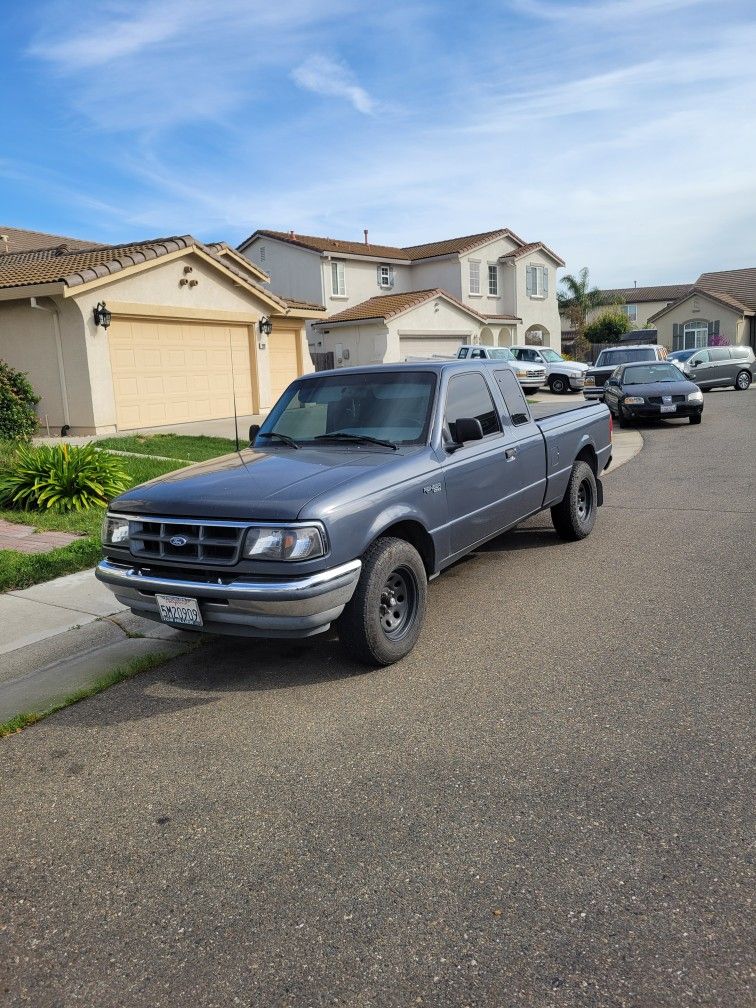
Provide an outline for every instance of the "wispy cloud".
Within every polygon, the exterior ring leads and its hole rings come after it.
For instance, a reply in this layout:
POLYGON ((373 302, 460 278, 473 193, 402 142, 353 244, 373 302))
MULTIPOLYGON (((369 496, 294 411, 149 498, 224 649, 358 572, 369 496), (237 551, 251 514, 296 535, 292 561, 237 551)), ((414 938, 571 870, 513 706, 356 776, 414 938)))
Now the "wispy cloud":
POLYGON ((347 100, 359 112, 371 116, 376 110, 376 103, 366 90, 357 83, 351 71, 344 65, 324 56, 313 55, 293 70, 292 76, 296 83, 307 90, 326 96, 347 100))

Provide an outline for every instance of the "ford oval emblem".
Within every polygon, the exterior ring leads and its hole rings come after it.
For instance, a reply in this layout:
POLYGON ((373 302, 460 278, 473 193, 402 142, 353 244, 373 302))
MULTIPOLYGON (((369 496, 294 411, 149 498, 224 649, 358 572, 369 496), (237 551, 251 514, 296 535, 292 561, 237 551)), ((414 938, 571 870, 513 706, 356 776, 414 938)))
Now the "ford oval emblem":
POLYGON ((184 536, 175 536, 170 539, 170 544, 177 547, 182 547, 186 545, 188 541, 184 536))

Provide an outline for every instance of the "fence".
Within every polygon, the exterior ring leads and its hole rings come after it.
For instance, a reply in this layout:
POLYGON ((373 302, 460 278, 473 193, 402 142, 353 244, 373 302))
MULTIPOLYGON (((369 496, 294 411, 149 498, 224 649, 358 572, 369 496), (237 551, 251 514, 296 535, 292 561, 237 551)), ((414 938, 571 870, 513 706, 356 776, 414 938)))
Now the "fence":
POLYGON ((311 352, 311 356, 314 365, 315 371, 319 371, 330 370, 334 368, 334 352, 311 352))

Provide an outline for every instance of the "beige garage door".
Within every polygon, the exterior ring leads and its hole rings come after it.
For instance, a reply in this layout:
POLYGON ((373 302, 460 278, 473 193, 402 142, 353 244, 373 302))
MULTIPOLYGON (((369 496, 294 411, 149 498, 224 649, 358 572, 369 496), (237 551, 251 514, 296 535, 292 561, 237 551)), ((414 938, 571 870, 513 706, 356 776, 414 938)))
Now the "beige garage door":
POLYGON ((300 373, 297 350, 299 335, 297 331, 277 330, 268 337, 268 346, 272 402, 276 401, 284 390, 300 373))
POLYGON ((440 335, 429 337, 420 337, 400 336, 400 359, 403 360, 409 356, 429 357, 436 355, 455 357, 463 340, 458 336, 448 336, 440 335))
POLYGON ((254 413, 252 390, 253 377, 249 334, 246 326, 204 322, 116 318, 108 331, 118 430, 232 417, 234 412, 233 393, 235 389, 237 414, 241 415, 254 413))

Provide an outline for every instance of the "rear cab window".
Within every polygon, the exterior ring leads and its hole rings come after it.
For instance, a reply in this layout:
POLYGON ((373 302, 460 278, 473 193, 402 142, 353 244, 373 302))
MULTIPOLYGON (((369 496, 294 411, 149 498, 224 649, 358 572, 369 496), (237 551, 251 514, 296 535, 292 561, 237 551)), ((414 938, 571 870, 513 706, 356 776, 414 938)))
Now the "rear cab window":
POLYGON ((530 421, 530 413, 520 385, 511 369, 497 369, 494 373, 495 379, 503 398, 513 426, 519 426, 530 421))

